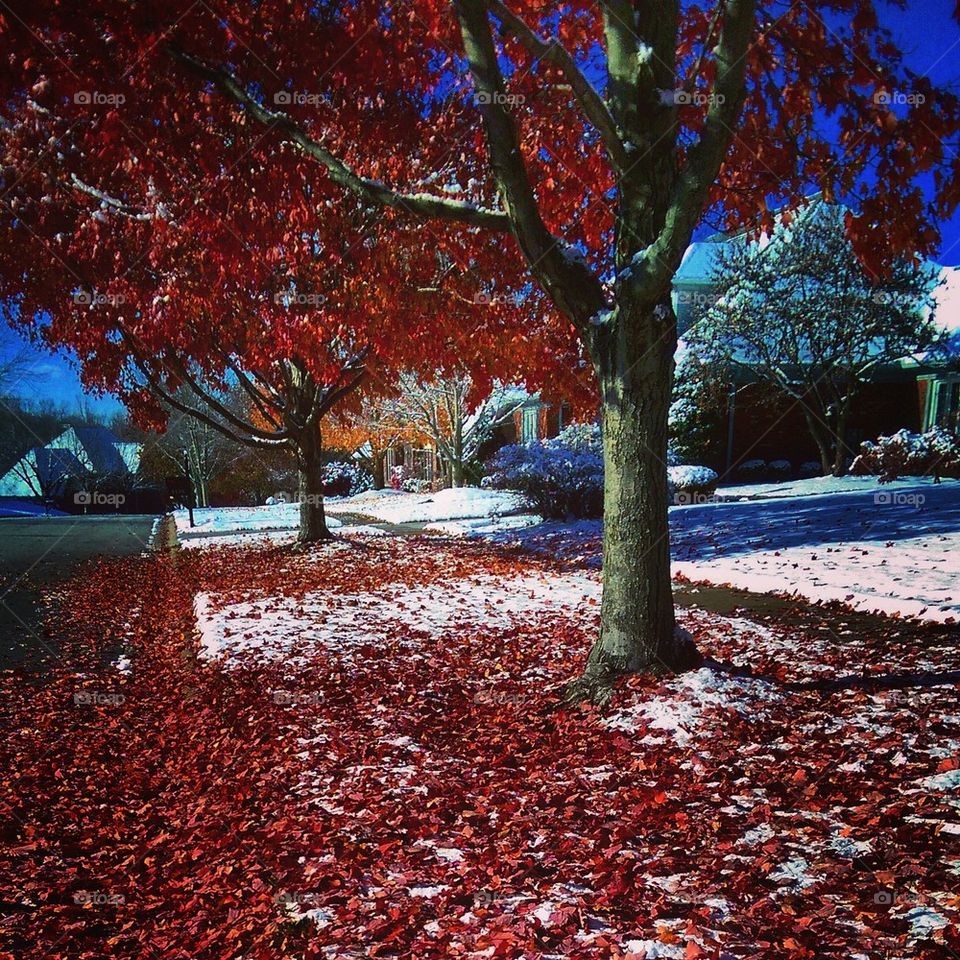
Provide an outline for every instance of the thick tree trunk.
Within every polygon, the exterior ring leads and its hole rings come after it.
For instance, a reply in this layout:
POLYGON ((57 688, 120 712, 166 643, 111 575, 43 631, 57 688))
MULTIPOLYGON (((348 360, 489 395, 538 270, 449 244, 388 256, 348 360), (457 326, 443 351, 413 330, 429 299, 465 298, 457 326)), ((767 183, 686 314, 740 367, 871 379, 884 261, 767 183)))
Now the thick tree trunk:
POLYGON ((667 352, 660 359, 637 364, 611 377, 603 385, 604 401, 602 415, 605 478, 604 499, 602 623, 600 637, 590 653, 584 677, 571 686, 571 696, 587 695, 596 700, 603 700, 617 676, 637 672, 662 672, 689 669, 701 660, 688 635, 676 628, 671 584, 668 517, 667 448, 667 421, 672 375, 671 355, 667 352))
POLYGON ((451 486, 455 488, 461 488, 464 484, 464 468, 462 459, 453 459, 450 465, 450 474, 451 486))
POLYGON ((333 539, 325 520, 322 475, 322 448, 319 429, 306 431, 297 441, 298 485, 298 498, 300 513, 300 526, 297 541, 299 546, 333 539))

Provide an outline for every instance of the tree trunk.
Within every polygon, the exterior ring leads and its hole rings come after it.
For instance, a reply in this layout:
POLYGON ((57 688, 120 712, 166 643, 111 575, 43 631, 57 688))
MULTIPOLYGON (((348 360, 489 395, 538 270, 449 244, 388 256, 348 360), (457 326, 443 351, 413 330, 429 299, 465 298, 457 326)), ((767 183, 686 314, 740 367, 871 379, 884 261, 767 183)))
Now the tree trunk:
POLYGON ((604 468, 603 586, 600 637, 591 651, 583 678, 571 685, 570 696, 586 695, 595 700, 605 700, 615 678, 628 673, 685 670, 701 660, 688 635, 676 628, 671 583, 668 517, 667 448, 667 417, 672 377, 672 353, 660 349, 646 351, 646 361, 622 364, 620 372, 601 377, 604 399, 602 413, 604 468))
POLYGON ((815 415, 803 404, 802 411, 811 436, 815 443, 820 457, 822 476, 829 476, 833 471, 833 459, 830 444, 820 428, 815 415))
POLYGON ((455 488, 461 488, 464 484, 464 467, 462 459, 456 458, 450 462, 450 470, 451 486, 455 488))
POLYGON ((300 526, 297 542, 300 546, 332 539, 325 520, 323 496, 322 467, 322 447, 319 429, 308 430, 298 439, 296 452, 298 468, 298 498, 300 513, 300 526))
POLYGON ((385 456, 382 452, 378 453, 374 452, 371 458, 371 470, 373 486, 374 490, 382 490, 385 486, 385 456))
POLYGON ((838 412, 835 436, 835 454, 832 472, 835 477, 840 477, 845 474, 847 465, 846 448, 846 431, 848 416, 848 410, 843 408, 838 412))

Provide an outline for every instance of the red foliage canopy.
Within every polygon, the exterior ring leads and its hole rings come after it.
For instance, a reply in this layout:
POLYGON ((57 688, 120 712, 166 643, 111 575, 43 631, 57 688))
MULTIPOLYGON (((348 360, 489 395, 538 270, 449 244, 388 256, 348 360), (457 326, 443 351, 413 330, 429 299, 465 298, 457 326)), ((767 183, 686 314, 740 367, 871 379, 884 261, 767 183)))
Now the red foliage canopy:
MULTIPOLYGON (((296 349, 308 357, 320 379, 342 360, 342 350, 373 345, 382 363, 441 365, 453 353, 469 360, 479 378, 527 373, 533 382, 570 381, 587 366, 577 356, 568 327, 528 284, 494 192, 455 20, 448 3, 238 4, 226 16, 203 4, 94 0, 79 13, 70 5, 45 0, 10 5, 0 18, 8 49, 0 64, 4 153, 0 294, 17 300, 22 321, 49 315, 48 340, 78 349, 91 385, 123 388, 126 348, 116 340, 117 321, 134 330, 150 353, 172 352, 223 373, 209 348, 212 336, 255 366, 296 349), (314 298, 307 314, 273 300, 283 290, 314 298), (349 199, 343 184, 359 185, 360 199, 349 199), (81 290, 97 304, 73 303, 81 290)), ((746 102, 720 177, 710 192, 708 217, 729 225, 768 217, 767 202, 797 200, 812 187, 854 203, 850 231, 867 259, 936 248, 936 217, 954 210, 960 197, 958 162, 948 147, 960 124, 957 98, 908 72, 870 2, 836 0, 820 5, 759 3, 748 58, 746 102)), ((615 168, 659 149, 658 144, 615 143, 603 134, 595 88, 605 89, 601 17, 596 4, 488 3, 502 30, 502 57, 527 167, 546 226, 612 285, 615 168), (546 39, 554 34, 582 71, 573 71, 546 39)), ((653 91, 679 100, 680 149, 703 129, 719 18, 708 7, 685 5, 677 29, 674 91, 653 91)))

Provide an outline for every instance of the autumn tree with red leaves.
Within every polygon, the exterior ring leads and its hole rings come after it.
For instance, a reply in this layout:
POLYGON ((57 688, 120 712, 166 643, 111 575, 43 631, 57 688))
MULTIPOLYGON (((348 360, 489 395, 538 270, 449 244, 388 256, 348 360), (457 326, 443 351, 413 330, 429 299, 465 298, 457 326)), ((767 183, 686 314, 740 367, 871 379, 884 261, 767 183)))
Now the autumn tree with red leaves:
MULTIPOLYGON (((80 14, 43 0, 8 8, 3 104, 10 169, 4 172, 14 223, 35 231, 50 192, 30 172, 36 163, 110 195, 117 210, 148 200, 154 184, 169 184, 171 166, 194 187, 226 189, 225 219, 272 229, 277 221, 300 227, 318 214, 337 220, 349 195, 382 212, 376 233, 394 260, 380 263, 393 278, 428 248, 440 258, 444 283, 423 279, 422 289, 469 298, 471 285, 487 299, 520 264, 527 272, 521 316, 507 308, 504 326, 460 340, 466 357, 510 355, 519 339, 532 369, 547 366, 555 344, 522 314, 549 302, 558 334, 573 327, 592 364, 602 401, 606 473, 602 631, 589 659, 583 690, 600 695, 617 675, 636 670, 684 668, 697 653, 675 632, 669 570, 666 470, 667 417, 676 333, 670 282, 697 225, 707 221, 730 227, 757 220, 769 227, 768 200, 796 204, 811 187, 849 203, 848 232, 860 256, 874 263, 899 253, 934 250, 937 219, 958 206, 960 177, 948 144, 960 127, 957 99, 907 70, 870 0, 788 5, 765 0, 721 0, 709 5, 611 0, 554 4, 476 0, 397 5, 365 1, 297 6, 271 0, 235 5, 223 16, 185 2, 128 4, 91 0, 80 14), (270 160, 269 170, 248 162, 243 148, 270 160), (925 196, 918 178, 932 174, 933 190, 925 196)), ((250 267, 241 243, 204 250, 226 274, 250 267)), ((407 285, 394 282, 383 301, 392 311, 407 285)), ((196 207, 218 208, 208 191, 196 207)), ((429 322, 442 324, 443 311, 429 311, 429 322)))

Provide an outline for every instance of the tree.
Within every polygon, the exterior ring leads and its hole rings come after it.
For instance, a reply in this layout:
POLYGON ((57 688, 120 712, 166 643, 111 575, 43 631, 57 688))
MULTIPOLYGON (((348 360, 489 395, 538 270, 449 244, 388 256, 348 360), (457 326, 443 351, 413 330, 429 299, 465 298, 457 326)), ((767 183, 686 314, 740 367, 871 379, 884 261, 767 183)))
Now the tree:
MULTIPOLYGON (((811 187, 858 201, 846 226, 860 256, 876 264, 898 253, 931 252, 938 240, 935 220, 958 206, 960 179, 951 144, 960 126, 957 98, 909 72, 869 0, 779 6, 770 0, 720 0, 706 8, 669 0, 640 4, 617 0, 556 6, 495 0, 433 0, 408 11, 368 0, 294 7, 276 0, 234 5, 227 19, 186 3, 137 5, 118 14, 109 0, 88 4, 82 21, 48 0, 16 10, 30 54, 6 58, 8 95, 0 108, 11 125, 11 164, 26 177, 13 194, 22 215, 33 215, 45 194, 27 174, 55 135, 102 115, 94 137, 84 129, 77 155, 61 149, 65 166, 92 167, 121 207, 128 202, 125 180, 142 193, 150 176, 167 181, 164 165, 190 155, 189 181, 222 177, 245 217, 260 202, 281 222, 318 206, 309 189, 321 192, 334 218, 349 194, 382 211, 379 234, 392 254, 378 263, 395 278, 398 261, 438 249, 485 298, 502 286, 522 294, 525 318, 467 342, 474 375, 482 352, 509 354, 521 342, 529 370, 558 365, 548 349, 574 331, 592 367, 601 398, 605 454, 604 588, 601 631, 579 690, 599 695, 623 672, 684 667, 696 661, 695 650, 675 629, 669 569, 665 443, 677 322, 670 301, 672 277, 696 227, 705 220, 771 226, 770 197, 795 205, 811 187), (266 192, 252 193, 257 180, 232 166, 236 143, 278 146, 266 192), (926 197, 918 184, 933 171, 933 186, 926 197)), ((432 311, 426 352, 441 344, 442 311, 432 311)), ((411 287, 395 282, 383 301, 392 304, 411 287)), ((421 288, 449 290, 447 283, 427 280, 421 288)))
POLYGON ((431 441, 445 466, 448 481, 452 487, 463 487, 466 467, 476 459, 481 447, 490 437, 495 428, 511 418, 524 399, 515 390, 498 384, 488 393, 477 399, 470 374, 463 371, 422 380, 409 373, 401 374, 398 407, 401 418, 414 426, 417 432, 431 441))
POLYGON ((404 442, 416 440, 421 436, 414 425, 404 415, 395 397, 372 395, 361 391, 360 403, 328 419, 323 428, 324 443, 329 448, 339 448, 352 455, 369 470, 373 480, 374 489, 383 489, 385 485, 385 455, 390 448, 404 442))
POLYGON ((929 310, 938 273, 917 259, 898 259, 883 276, 864 268, 844 232, 844 209, 815 199, 792 218, 779 219, 771 234, 752 241, 743 236, 720 248, 712 281, 714 298, 686 336, 691 350, 698 355, 745 371, 799 405, 820 455, 824 474, 843 475, 851 452, 846 440, 846 426, 858 395, 875 369, 917 353, 934 350, 945 340, 929 310))
MULTIPOLYGON (((229 440, 222 429, 215 428, 208 422, 173 410, 168 415, 165 431, 160 436, 148 435, 150 455, 147 464, 141 463, 141 472, 145 472, 151 467, 150 460, 154 461, 150 472, 155 480, 161 481, 172 475, 182 475, 186 468, 199 507, 209 507, 212 484, 237 464, 244 447, 229 440)), ((237 396, 239 389, 237 385, 231 397, 225 399, 236 413, 243 412, 242 397, 237 396)), ((187 404, 191 400, 189 388, 181 387, 178 392, 178 400, 187 404)))

